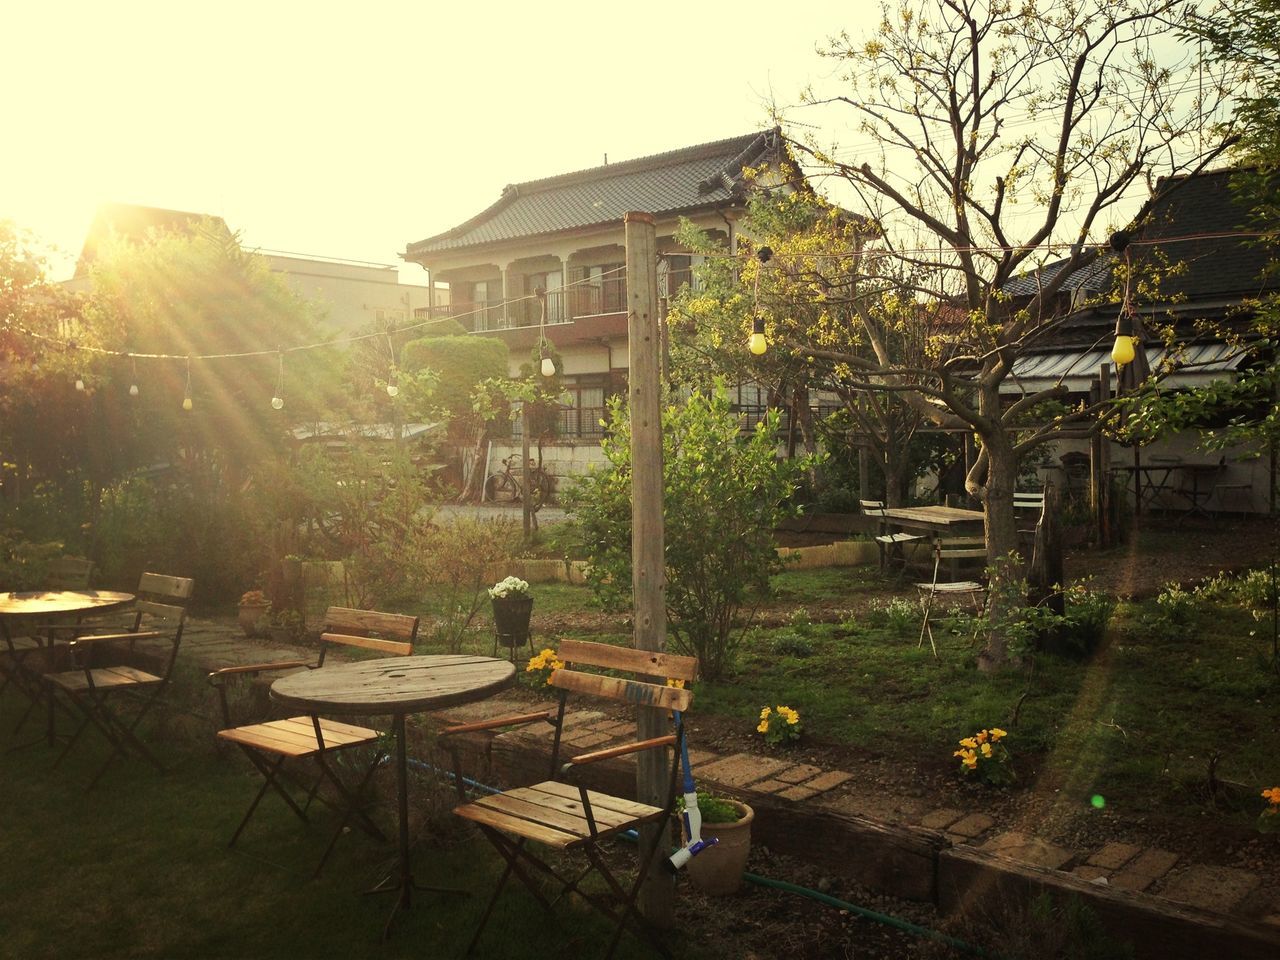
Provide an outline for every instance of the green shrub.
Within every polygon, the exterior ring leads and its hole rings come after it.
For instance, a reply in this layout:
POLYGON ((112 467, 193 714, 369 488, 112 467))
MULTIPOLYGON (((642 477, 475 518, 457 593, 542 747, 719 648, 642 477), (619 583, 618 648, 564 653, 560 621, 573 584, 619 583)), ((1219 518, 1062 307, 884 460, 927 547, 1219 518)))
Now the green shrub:
MULTIPOLYGON (((717 797, 702 791, 697 791, 698 807, 703 824, 736 823, 742 815, 737 807, 729 800, 717 797)), ((683 796, 677 801, 679 810, 683 812, 684 806, 683 796)))
MULTIPOLYGON (((771 416, 745 438, 723 388, 708 395, 695 391, 686 402, 667 407, 662 414, 667 615, 674 645, 680 652, 698 657, 703 677, 716 680, 730 667, 743 631, 752 618, 739 615, 767 592, 770 575, 781 570, 772 531, 791 508, 785 506, 799 476, 812 465, 810 460, 780 461, 776 454, 777 415, 771 416)), ((630 422, 621 403, 613 404, 613 434, 602 443, 607 463, 570 489, 566 504, 579 524, 590 563, 589 582, 601 602, 616 609, 631 601, 631 477, 630 422)))

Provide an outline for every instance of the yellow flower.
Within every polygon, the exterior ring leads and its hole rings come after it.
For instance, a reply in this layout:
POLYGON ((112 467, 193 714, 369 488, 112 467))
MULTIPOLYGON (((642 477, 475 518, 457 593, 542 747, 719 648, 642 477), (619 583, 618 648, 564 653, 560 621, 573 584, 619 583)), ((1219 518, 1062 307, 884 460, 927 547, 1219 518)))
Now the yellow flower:
POLYGON ((760 715, 760 719, 765 722, 770 716, 772 712, 771 708, 766 706, 761 710, 760 715))
POLYGON ((1273 805, 1280 806, 1280 785, 1263 791, 1261 795, 1273 805))
POLYGON ((765 735, 768 731, 768 721, 763 719, 757 727, 757 732, 765 735))
POLYGON ((970 755, 962 761, 964 765, 970 769, 975 769, 978 761, 976 755, 970 755))
POLYGON ((799 722, 799 716, 797 711, 785 706, 779 706, 777 709, 778 714, 784 718, 789 725, 793 725, 799 722))
POLYGON ((666 681, 666 686, 678 689, 684 689, 685 685, 685 681, 682 679, 678 679, 668 678, 666 681))
POLYGON ((1005 731, 999 728, 991 728, 990 733, 993 740, 999 740, 1008 735, 1005 731))
POLYGON ((974 739, 980 744, 984 744, 988 738, 988 731, 984 729, 975 735, 974 739))
POLYGON ((981 751, 984 758, 990 758, 992 755, 992 746, 988 743, 982 743, 981 747, 981 751))
POLYGON ((959 740, 959 745, 970 750, 976 749, 977 745, 976 738, 970 737, 959 740))

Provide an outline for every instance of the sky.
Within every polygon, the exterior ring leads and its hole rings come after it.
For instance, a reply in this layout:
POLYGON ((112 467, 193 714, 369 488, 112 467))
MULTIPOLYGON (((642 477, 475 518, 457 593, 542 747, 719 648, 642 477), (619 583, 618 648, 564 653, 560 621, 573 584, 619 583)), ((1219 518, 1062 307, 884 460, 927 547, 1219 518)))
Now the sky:
MULTIPOLYGON (((497 200, 503 185, 631 158, 746 133, 769 125, 768 103, 795 104, 802 86, 831 79, 835 69, 814 48, 841 28, 857 34, 878 19, 878 5, 810 0, 802 11, 748 0, 732 3, 484 2, 246 3, 43 2, 6 8, 0 43, 0 78, 6 95, 6 142, 0 150, 0 218, 10 218, 62 252, 53 277, 68 275, 98 203, 133 203, 222 216, 250 248, 395 264, 407 244, 455 226, 497 200)), ((405 282, 425 282, 417 266, 401 270, 405 282)))

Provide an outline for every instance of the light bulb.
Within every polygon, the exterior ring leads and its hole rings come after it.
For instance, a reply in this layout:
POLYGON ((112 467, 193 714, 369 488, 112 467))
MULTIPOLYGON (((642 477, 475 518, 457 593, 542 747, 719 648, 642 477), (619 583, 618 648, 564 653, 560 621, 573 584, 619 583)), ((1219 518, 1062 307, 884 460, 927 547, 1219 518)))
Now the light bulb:
POLYGON ((543 357, 541 361, 541 374, 546 377, 554 376, 556 372, 555 364, 551 357, 543 357))
POLYGON ((394 398, 398 395, 399 391, 398 386, 393 383, 389 383, 386 388, 386 392, 389 397, 394 398))
POLYGON ((193 403, 191 397, 188 396, 183 398, 182 405, 182 409, 187 412, 191 411, 193 407, 193 403))
POLYGON ((75 387, 76 391, 80 392, 84 392, 86 388, 83 379, 78 378, 75 382, 75 387))
POLYGON ((276 396, 271 399, 271 407, 275 410, 281 410, 284 406, 284 399, 278 396, 276 396))
POLYGON ((753 332, 749 338, 748 346, 751 353, 758 356, 764 354, 767 349, 767 341, 765 335, 759 332, 753 332))
POLYGON ((131 384, 128 392, 130 397, 137 397, 139 394, 139 387, 135 384, 131 384))
POLYGON ((1122 335, 1118 335, 1115 339, 1111 355, 1113 361, 1117 367, 1122 367, 1133 361, 1135 357, 1135 337, 1122 335))

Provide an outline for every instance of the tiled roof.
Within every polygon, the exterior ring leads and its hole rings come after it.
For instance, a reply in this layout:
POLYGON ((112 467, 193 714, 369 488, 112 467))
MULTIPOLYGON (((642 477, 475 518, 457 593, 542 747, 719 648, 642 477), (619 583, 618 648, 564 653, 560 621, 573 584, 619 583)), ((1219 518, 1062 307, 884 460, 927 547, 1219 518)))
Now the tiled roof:
MULTIPOLYGON (((1183 177, 1176 185, 1163 178, 1157 185, 1157 192, 1174 185, 1174 189, 1157 203, 1148 221, 1132 232, 1135 243, 1130 248, 1135 267, 1163 262, 1185 265, 1176 274, 1164 278, 1159 288, 1162 301, 1204 301, 1256 296, 1268 289, 1261 272, 1269 259, 1268 251, 1252 238, 1228 234, 1250 232, 1247 209, 1238 203, 1230 187, 1231 169, 1183 177), (1160 241, 1166 238, 1173 242, 1151 244, 1141 241, 1160 241)), ((1081 289, 1091 292, 1102 292, 1110 288, 1112 270, 1118 259, 1109 253, 1069 276, 1061 289, 1065 292, 1081 289)), ((1014 296, 1033 296, 1040 285, 1052 279, 1067 261, 1061 260, 1009 282, 1005 289, 1014 296)))
POLYGON ((535 181, 506 186, 499 200, 485 211, 447 232, 407 245, 406 259, 415 259, 418 255, 553 233, 621 221, 627 211, 645 211, 659 216, 706 207, 740 198, 744 188, 742 169, 777 157, 782 142, 779 131, 774 129, 535 181))

